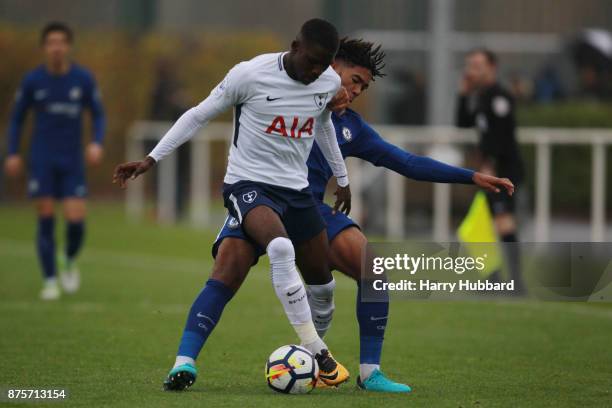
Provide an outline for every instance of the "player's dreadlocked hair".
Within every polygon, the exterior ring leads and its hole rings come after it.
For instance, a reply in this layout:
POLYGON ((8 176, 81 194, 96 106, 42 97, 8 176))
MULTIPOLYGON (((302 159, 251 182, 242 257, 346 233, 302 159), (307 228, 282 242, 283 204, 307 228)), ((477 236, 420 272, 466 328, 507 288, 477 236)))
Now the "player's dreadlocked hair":
POLYGON ((381 49, 381 45, 375 46, 372 42, 367 42, 361 39, 349 39, 345 37, 340 40, 339 48, 335 59, 341 59, 351 64, 363 67, 371 71, 373 81, 377 76, 382 77, 387 75, 381 72, 385 65, 384 60, 385 54, 381 49))

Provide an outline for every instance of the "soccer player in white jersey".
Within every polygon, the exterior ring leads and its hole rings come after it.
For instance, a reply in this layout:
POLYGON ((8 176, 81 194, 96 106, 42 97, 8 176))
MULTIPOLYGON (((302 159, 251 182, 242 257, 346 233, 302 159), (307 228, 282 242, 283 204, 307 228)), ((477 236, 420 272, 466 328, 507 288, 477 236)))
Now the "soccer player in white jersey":
MULTIPOLYGON (((230 214, 237 219, 245 234, 266 250, 271 266, 271 273, 274 289, 303 346, 312 352, 318 362, 320 371, 319 379, 329 385, 338 385, 349 379, 349 372, 333 358, 324 342, 318 335, 312 320, 305 289, 296 267, 310 280, 322 285, 333 281, 328 262, 328 241, 324 223, 308 185, 306 162, 315 138, 336 178, 338 186, 334 211, 350 212, 350 193, 348 178, 327 104, 340 89, 340 78, 330 66, 338 49, 339 39, 335 27, 325 20, 313 19, 304 23, 289 52, 262 55, 236 65, 202 103, 186 112, 174 125, 144 160, 120 165, 115 169, 114 181, 124 188, 127 180, 143 173, 195 134, 198 129, 229 107, 235 108, 234 130, 223 191, 224 203, 230 214)), ((196 378, 195 358, 219 319, 224 306, 235 293, 221 281, 209 279, 190 310, 175 363, 164 384, 166 390, 181 390, 192 385, 196 378)))

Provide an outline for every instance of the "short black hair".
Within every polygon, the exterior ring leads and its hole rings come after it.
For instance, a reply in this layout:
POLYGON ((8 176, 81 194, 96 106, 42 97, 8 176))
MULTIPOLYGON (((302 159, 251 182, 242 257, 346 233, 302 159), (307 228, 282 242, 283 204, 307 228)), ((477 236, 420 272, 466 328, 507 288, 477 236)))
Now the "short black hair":
POLYGON ((338 49, 339 41, 339 36, 336 27, 331 23, 325 20, 319 18, 315 18, 307 21, 303 24, 300 30, 301 38, 308 43, 319 45, 324 48, 335 53, 338 49))
POLYGON ((55 32, 60 32, 64 33, 69 43, 73 42, 74 35, 72 30, 66 23, 60 22, 49 22, 45 26, 41 32, 40 41, 42 45, 50 33, 55 32))
POLYGON ((345 37, 340 40, 339 48, 336 57, 336 58, 357 66, 363 67, 367 69, 371 72, 373 81, 375 77, 382 77, 386 75, 381 71, 385 66, 384 60, 385 54, 381 49, 381 45, 376 45, 370 42, 365 41, 361 39, 349 39, 345 37))
POLYGON ((470 56, 476 54, 482 54, 490 65, 493 66, 497 66, 498 64, 498 58, 496 54, 492 51, 490 49, 484 48, 475 48, 470 51, 467 55, 470 56))

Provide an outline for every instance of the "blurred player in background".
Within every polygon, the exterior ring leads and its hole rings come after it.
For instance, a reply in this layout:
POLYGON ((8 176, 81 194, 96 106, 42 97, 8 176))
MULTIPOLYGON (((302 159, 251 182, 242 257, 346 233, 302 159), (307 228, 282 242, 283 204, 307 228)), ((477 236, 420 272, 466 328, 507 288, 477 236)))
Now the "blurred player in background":
MULTIPOLYGON (((486 49, 476 49, 466 56, 464 72, 460 87, 456 119, 458 127, 477 127, 479 134, 480 171, 486 174, 509 178, 517 187, 523 180, 523 163, 516 137, 515 103, 511 95, 497 80, 498 59, 494 53, 486 49)), ((517 223, 515 217, 515 196, 488 191, 487 196, 498 235, 504 243, 518 243, 517 223)), ((504 246, 510 272, 510 278, 515 280, 516 289, 514 293, 519 294, 524 290, 520 273, 520 258, 517 245, 510 244, 504 246)), ((499 275, 493 278, 500 279, 499 275)))
MULTIPOLYGON (((345 165, 336 139, 328 103, 340 88, 341 79, 330 66, 338 49, 339 40, 336 28, 326 20, 312 19, 303 24, 289 51, 262 55, 236 65, 204 101, 181 116, 145 160, 118 165, 113 180, 124 187, 127 180, 148 171, 152 166, 194 135, 196 131, 226 109, 233 107, 235 121, 223 191, 225 206, 252 240, 265 249, 270 261, 273 286, 289 320, 302 343, 315 357, 319 366, 319 379, 330 385, 336 385, 348 380, 349 372, 334 359, 323 340, 319 337, 312 319, 305 288, 296 267, 296 262, 305 280, 326 284, 333 280, 327 259, 328 243, 325 226, 309 186, 306 162, 315 138, 338 183, 336 208, 348 212, 350 208, 350 190, 345 165)), ((224 307, 234 292, 220 280, 210 279, 195 300, 189 313, 175 362, 164 383, 166 390, 182 390, 192 385, 196 379, 195 357, 217 323, 224 307)))
MULTIPOLYGON (((383 76, 384 53, 371 43, 362 40, 342 39, 333 67, 340 76, 347 96, 347 104, 334 102, 334 110, 340 112, 332 115, 335 132, 343 157, 358 157, 377 166, 381 166, 413 179, 436 182, 474 184, 491 191, 498 191, 503 188, 510 194, 514 191, 510 181, 452 166, 424 157, 414 155, 387 142, 353 110, 341 111, 367 89, 374 78, 383 76)), ((388 297, 385 291, 377 302, 363 302, 361 295, 361 282, 368 277, 361 274, 362 253, 368 241, 354 221, 341 212, 336 212, 323 201, 325 191, 333 173, 316 143, 308 159, 308 179, 321 213, 327 225, 327 235, 330 242, 330 268, 340 271, 357 282, 356 315, 359 324, 360 344, 360 374, 357 382, 362 389, 375 392, 410 392, 411 388, 407 385, 392 381, 380 369, 381 355, 389 308, 388 297)), ((265 251, 246 235, 235 218, 229 215, 213 246, 214 264, 211 280, 220 281, 234 292, 238 290, 252 266, 265 251)), ((305 277, 309 302, 315 325, 320 336, 324 336, 330 326, 335 308, 333 298, 335 279, 323 285, 305 277)))
POLYGON ((29 109, 33 109, 35 113, 32 139, 30 148, 28 189, 30 197, 34 199, 38 216, 37 250, 44 277, 44 285, 39 297, 45 300, 53 300, 61 297, 57 278, 56 263, 54 207, 56 199, 62 201, 66 225, 66 244, 65 253, 60 255, 62 267, 60 281, 65 292, 70 293, 77 291, 80 285, 80 276, 75 261, 84 240, 87 190, 82 147, 82 116, 85 108, 91 111, 93 128, 93 141, 88 144, 85 157, 90 165, 97 165, 101 162, 103 154, 102 144, 105 130, 105 119, 94 77, 89 71, 70 60, 73 32, 66 24, 54 22, 44 27, 40 39, 45 63, 26 74, 15 97, 15 104, 10 123, 8 138, 8 156, 5 162, 5 172, 12 177, 17 177, 23 169, 23 160, 19 152, 20 137, 25 117, 29 109))

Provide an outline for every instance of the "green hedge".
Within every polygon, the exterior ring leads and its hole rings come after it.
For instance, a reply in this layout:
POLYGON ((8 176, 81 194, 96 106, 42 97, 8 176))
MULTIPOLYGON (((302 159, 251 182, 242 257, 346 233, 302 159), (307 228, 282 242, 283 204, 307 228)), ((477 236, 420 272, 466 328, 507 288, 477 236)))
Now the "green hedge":
POLYGON ((567 103, 543 104, 538 105, 532 104, 519 106, 518 115, 518 119, 521 126, 559 127, 574 128, 612 128, 612 104, 589 102, 580 103, 579 102, 567 103))
MULTIPOLYGON (((552 195, 553 211, 574 215, 588 215, 590 211, 590 205, 591 187, 590 183, 591 173, 591 146, 555 146, 552 151, 552 195)), ((612 128, 612 104, 589 102, 572 102, 541 105, 524 105, 519 107, 518 114, 519 126, 532 127, 596 128, 612 128)), ((530 191, 534 191, 535 165, 534 160, 535 154, 533 146, 525 146, 523 150, 526 164, 528 177, 526 184, 530 191)), ((612 204, 612 147, 608 147, 607 152, 608 165, 607 170, 607 207, 609 214, 612 204)))

